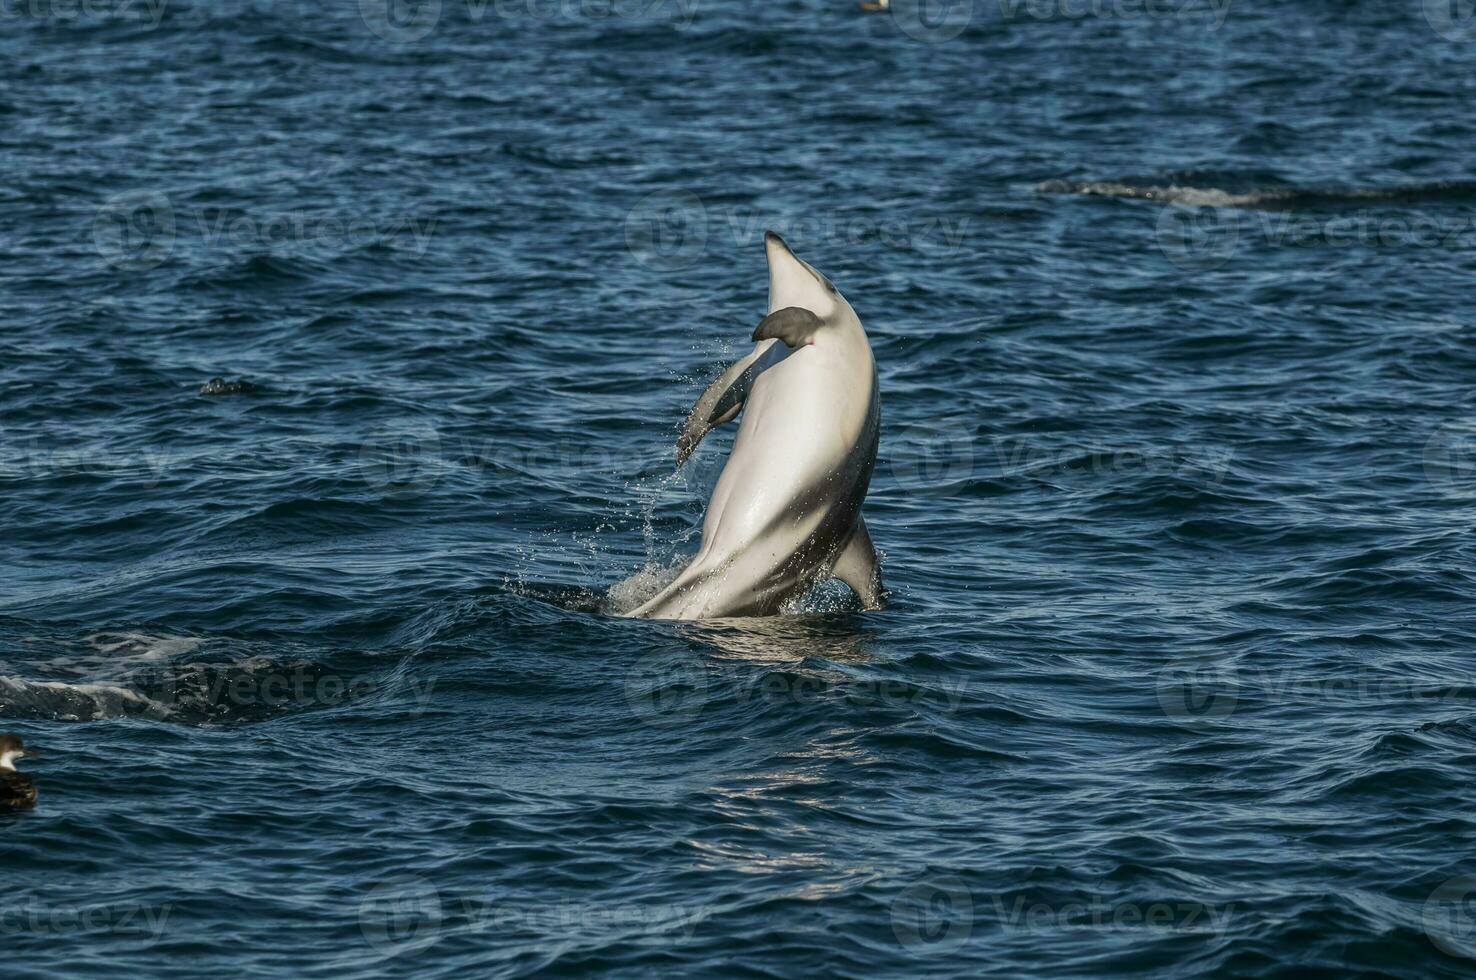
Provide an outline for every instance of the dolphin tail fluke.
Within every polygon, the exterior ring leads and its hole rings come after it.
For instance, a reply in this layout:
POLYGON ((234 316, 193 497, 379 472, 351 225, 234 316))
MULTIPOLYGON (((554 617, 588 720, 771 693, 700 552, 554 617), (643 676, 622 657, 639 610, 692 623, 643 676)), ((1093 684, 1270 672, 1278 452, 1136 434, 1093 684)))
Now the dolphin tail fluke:
POLYGON ((854 591, 868 610, 881 609, 884 603, 885 594, 881 581, 877 555, 863 519, 858 521, 857 528, 835 562, 832 576, 842 581, 854 591))

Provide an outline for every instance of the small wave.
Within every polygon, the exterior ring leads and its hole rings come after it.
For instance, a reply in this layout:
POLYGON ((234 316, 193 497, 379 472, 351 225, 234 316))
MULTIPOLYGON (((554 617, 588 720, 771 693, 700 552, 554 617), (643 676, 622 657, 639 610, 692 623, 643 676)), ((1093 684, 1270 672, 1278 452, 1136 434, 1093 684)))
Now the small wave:
POLYGON ((519 598, 532 600, 573 612, 610 614, 615 611, 608 607, 610 600, 599 592, 583 586, 506 580, 504 586, 508 593, 519 598))
POLYGON ((0 676, 0 715, 22 719, 73 721, 90 721, 135 716, 163 719, 170 715, 170 709, 135 691, 121 686, 97 683, 71 683, 56 681, 27 681, 16 677, 0 676))
POLYGON ((102 631, 83 637, 86 648, 68 643, 53 657, 40 663, 40 668, 53 677, 58 675, 77 679, 76 687, 114 683, 142 666, 169 660, 192 653, 206 642, 201 638, 183 635, 160 635, 127 631, 102 631))
POLYGON ((254 643, 196 636, 146 632, 127 628, 95 632, 80 638, 25 636, 0 675, 0 717, 52 721, 91 721, 141 717, 192 726, 260 721, 293 711, 332 706, 369 697, 412 695, 420 681, 349 651, 325 658, 307 652, 295 658, 276 649, 264 654, 254 643))
POLYGON ((581 150, 570 146, 556 147, 546 144, 504 142, 502 152, 515 159, 558 170, 581 169, 598 166, 628 166, 636 161, 622 151, 597 151, 581 150))
POLYGON ((331 497, 297 497, 292 499, 274 501, 256 510, 237 517, 217 528, 214 534, 218 539, 227 534, 258 533, 264 529, 293 533, 347 533, 364 530, 371 516, 381 513, 383 509, 378 503, 331 497))
POLYGON ((85 638, 90 645, 101 653, 113 656, 119 655, 139 659, 163 659, 191 652, 204 644, 204 640, 198 637, 179 635, 156 635, 132 632, 98 632, 85 638))
POLYGON ((1036 191, 1043 194, 1077 195, 1149 200, 1198 207, 1267 209, 1287 209, 1367 203, 1415 203, 1438 200, 1464 200, 1476 197, 1476 180, 1451 180, 1390 187, 1333 187, 1323 188, 1263 187, 1238 190, 1177 184, 1148 184, 1126 181, 1076 181, 1053 179, 1037 184, 1036 191))
POLYGON ((321 264, 300 256, 258 254, 234 259, 228 263, 192 273, 184 282, 187 287, 201 289, 244 289, 267 288, 312 281, 320 276, 325 269, 321 264))
MULTIPOLYGON (((95 679, 73 682, 0 675, 0 717, 52 721, 91 721, 141 717, 190 725, 208 725, 263 721, 292 711, 333 706, 354 700, 383 696, 417 695, 416 683, 371 667, 350 671, 311 661, 279 661, 259 657, 227 663, 177 662, 138 667, 112 682, 95 679)), ((420 697, 429 693, 424 686, 417 689, 420 697)))
POLYGON ((321 62, 345 64, 373 64, 374 60, 361 53, 353 51, 322 41, 315 41, 302 37, 283 34, 276 34, 257 39, 252 46, 268 52, 302 57, 307 60, 321 62))

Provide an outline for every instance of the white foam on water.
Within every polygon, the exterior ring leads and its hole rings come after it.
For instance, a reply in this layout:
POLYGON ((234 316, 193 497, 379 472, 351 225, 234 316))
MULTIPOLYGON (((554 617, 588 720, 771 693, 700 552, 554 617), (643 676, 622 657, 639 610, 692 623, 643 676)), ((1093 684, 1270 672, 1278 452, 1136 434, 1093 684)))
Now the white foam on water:
POLYGON ((204 639, 187 636, 160 636, 140 633, 122 632, 98 632, 84 638, 95 649, 102 653, 112 655, 120 654, 134 660, 151 660, 164 659, 191 652, 205 643, 204 639))
POLYGON ((89 721, 143 715, 155 718, 166 718, 172 713, 169 708, 133 690, 121 686, 98 683, 70 683, 58 681, 29 681, 16 677, 0 675, 0 715, 22 715, 64 721, 89 721))
POLYGON ((1036 184, 1037 193, 1064 194, 1150 200, 1193 207, 1232 208, 1280 208, 1301 205, 1333 205, 1370 202, 1394 202, 1410 204, 1431 200, 1468 198, 1476 194, 1476 180, 1447 180, 1407 185, 1302 187, 1272 186, 1234 192, 1215 187, 1184 186, 1174 183, 1159 185, 1132 184, 1119 181, 1078 181, 1054 179, 1036 184))
POLYGON ((81 643, 65 643, 60 654, 37 663, 44 673, 97 681, 116 681, 145 664, 172 659, 189 653, 204 645, 207 640, 190 636, 159 635, 124 631, 101 631, 84 637, 85 646, 81 643))
POLYGON ((1036 190, 1042 193, 1071 194, 1152 200, 1198 207, 1251 207, 1286 198, 1290 192, 1283 190, 1270 190, 1242 193, 1233 193, 1217 188, 1203 188, 1177 185, 1141 186, 1109 181, 1082 182, 1050 180, 1037 185, 1036 190))
POLYGON ((675 580, 687 563, 684 557, 664 564, 655 560, 649 560, 640 568, 626 578, 610 587, 606 596, 611 614, 624 614, 646 602, 675 580))

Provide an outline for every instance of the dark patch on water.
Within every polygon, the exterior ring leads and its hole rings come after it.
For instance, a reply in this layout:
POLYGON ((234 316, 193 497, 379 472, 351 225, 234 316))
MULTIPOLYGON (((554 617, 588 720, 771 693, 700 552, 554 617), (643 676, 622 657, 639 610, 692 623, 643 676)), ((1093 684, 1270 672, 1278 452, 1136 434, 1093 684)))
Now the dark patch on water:
POLYGON ((203 384, 200 390, 200 395, 215 396, 254 394, 261 392, 260 386, 250 381, 242 379, 228 381, 218 376, 203 384))

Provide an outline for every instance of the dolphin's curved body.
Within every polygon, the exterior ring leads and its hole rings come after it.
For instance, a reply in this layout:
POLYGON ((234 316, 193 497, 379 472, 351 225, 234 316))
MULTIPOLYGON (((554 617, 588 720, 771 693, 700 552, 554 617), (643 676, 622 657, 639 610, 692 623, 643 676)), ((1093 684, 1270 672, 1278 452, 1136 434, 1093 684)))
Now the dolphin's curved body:
POLYGON ((693 560, 668 587, 626 615, 670 619, 701 619, 775 614, 785 602, 832 575, 849 584, 867 608, 880 608, 883 595, 876 554, 860 514, 877 454, 879 427, 878 377, 868 339, 855 312, 825 276, 795 256, 777 234, 764 235, 769 273, 769 313, 755 330, 753 351, 727 368, 696 402, 678 439, 677 454, 680 465, 710 429, 743 414, 732 450, 707 506, 701 548, 693 560))

